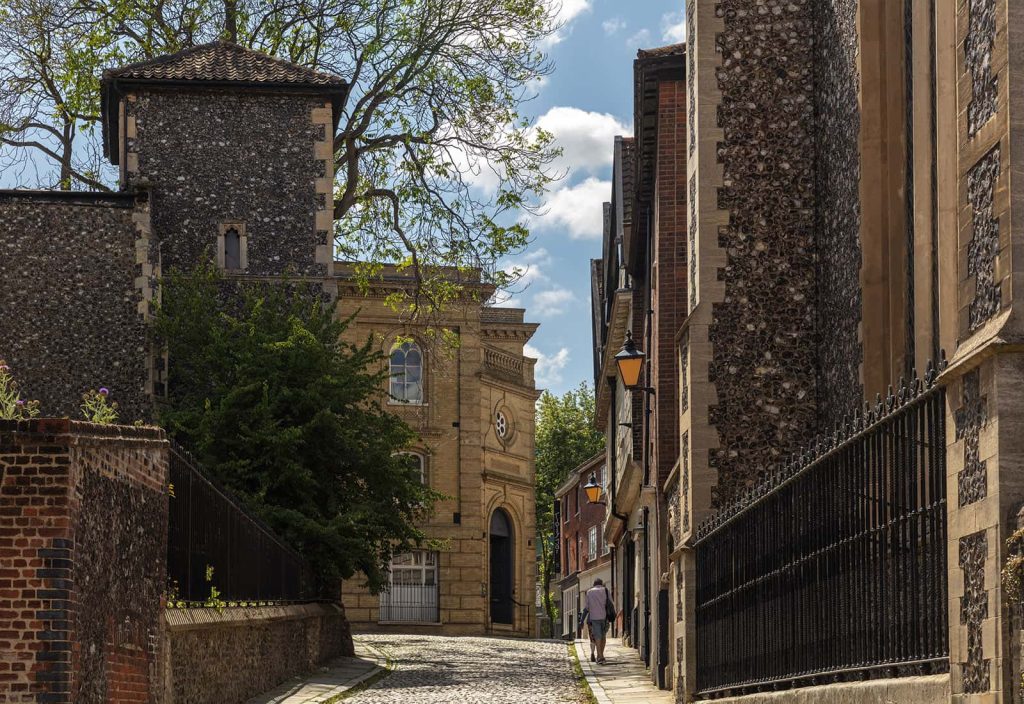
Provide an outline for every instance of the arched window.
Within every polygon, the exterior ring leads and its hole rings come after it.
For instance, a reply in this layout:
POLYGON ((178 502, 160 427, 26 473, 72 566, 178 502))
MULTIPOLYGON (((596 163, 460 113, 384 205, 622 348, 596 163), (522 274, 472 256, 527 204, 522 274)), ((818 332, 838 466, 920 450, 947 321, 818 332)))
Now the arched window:
POLYGON ((390 359, 390 372, 391 376, 390 391, 391 396, 398 401, 408 403, 423 403, 423 360, 422 353, 418 345, 413 342, 405 342, 392 348, 390 359))
POLYGON ((240 234, 236 228, 232 227, 227 230, 224 235, 224 261, 225 269, 232 270, 237 270, 242 268, 241 263, 241 239, 240 234))
POLYGON ((418 468, 421 483, 426 483, 426 474, 425 470, 426 466, 425 456, 417 452, 410 452, 400 452, 395 454, 402 456, 410 461, 414 466, 418 468))

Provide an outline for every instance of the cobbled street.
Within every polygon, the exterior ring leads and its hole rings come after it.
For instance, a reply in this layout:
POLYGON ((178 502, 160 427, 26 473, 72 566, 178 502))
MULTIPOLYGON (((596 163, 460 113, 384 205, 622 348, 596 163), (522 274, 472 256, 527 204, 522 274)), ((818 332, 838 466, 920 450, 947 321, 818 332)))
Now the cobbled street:
POLYGON ((546 704, 583 702, 564 643, 495 638, 406 635, 360 635, 355 639, 385 653, 392 662, 393 672, 366 690, 346 700, 358 704, 546 704))

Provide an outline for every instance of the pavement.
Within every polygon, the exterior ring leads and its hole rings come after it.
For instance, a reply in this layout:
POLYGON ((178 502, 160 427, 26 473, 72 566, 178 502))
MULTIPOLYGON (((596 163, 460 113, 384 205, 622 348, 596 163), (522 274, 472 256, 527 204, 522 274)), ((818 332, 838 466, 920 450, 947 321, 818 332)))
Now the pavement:
POLYGON ((605 652, 606 664, 591 663, 589 659, 590 649, 588 640, 582 639, 576 640, 576 651, 585 675, 598 704, 672 704, 674 700, 673 692, 659 689, 652 683, 650 676, 636 650, 621 645, 617 639, 610 638, 607 642, 605 652))
POLYGON ((308 677, 290 680, 271 691, 250 699, 246 704, 324 704, 361 684, 387 668, 387 659, 380 651, 357 641, 355 645, 355 657, 343 657, 335 659, 308 677))

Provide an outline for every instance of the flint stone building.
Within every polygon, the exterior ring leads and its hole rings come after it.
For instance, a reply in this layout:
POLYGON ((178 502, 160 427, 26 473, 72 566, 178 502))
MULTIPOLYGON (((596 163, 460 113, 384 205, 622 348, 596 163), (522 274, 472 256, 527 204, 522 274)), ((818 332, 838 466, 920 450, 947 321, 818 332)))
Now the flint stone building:
POLYGON ((686 3, 687 44, 638 53, 634 134, 615 143, 615 169, 601 258, 592 263, 596 383, 602 424, 609 436, 609 510, 604 536, 613 547, 615 593, 623 608, 623 634, 650 666, 652 679, 676 690, 678 702, 707 698, 768 701, 761 691, 794 689, 770 701, 1020 702, 1020 623, 999 574, 1024 496, 1020 395, 1024 385, 1019 294, 1023 249, 1011 220, 1024 198, 1011 178, 1021 92, 1014 89, 1024 52, 1020 6, 1000 0, 821 0, 692 0, 686 3), (847 524, 816 529, 811 508, 784 528, 803 532, 798 543, 774 533, 751 554, 737 537, 823 468, 833 467, 818 509, 880 537, 840 539, 777 569, 793 579, 780 587, 765 565, 847 524), (647 355, 646 392, 623 389, 613 364, 628 331, 647 355), (831 483, 867 468, 881 473, 850 489, 831 483), (859 567, 865 588, 846 597, 850 564, 859 567), (769 620, 768 611, 793 616, 788 623, 758 631, 769 620), (779 588, 772 598, 752 595, 755 582, 779 588), (863 613, 849 610, 856 594, 866 594, 863 613), (911 526, 919 533, 889 534, 889 525, 911 526), (846 544, 869 545, 866 553, 842 553, 846 544), (849 614, 848 623, 833 624, 823 614, 849 614), (859 684, 824 684, 850 678, 870 680, 859 684), (858 447, 874 453, 851 459, 858 447), (823 570, 810 577, 799 565, 823 570))
MULTIPOLYGON (((333 260, 333 141, 348 87, 343 79, 295 65, 225 42, 216 42, 104 72, 102 84, 103 138, 106 157, 120 168, 120 191, 109 193, 0 190, 0 356, 12 367, 26 397, 40 399, 44 415, 77 417, 83 391, 108 386, 125 422, 151 418, 153 396, 163 393, 168 360, 152 348, 146 334, 152 301, 160 299, 159 277, 173 268, 188 270, 205 258, 214 258, 230 280, 271 281, 286 275, 291 283, 336 300, 339 316, 358 315, 349 332, 358 343, 372 336, 403 381, 388 390, 402 400, 390 407, 420 433, 421 444, 411 449, 420 459, 424 481, 447 496, 425 529, 446 548, 400 558, 392 575, 421 588, 404 593, 407 609, 386 617, 389 628, 416 627, 432 631, 533 633, 534 550, 533 361, 522 350, 538 326, 523 321, 524 311, 483 306, 492 289, 478 280, 469 284, 472 293, 446 320, 462 343, 447 357, 428 345, 424 330, 406 323, 384 303, 385 295, 410 288, 410 278, 391 271, 364 296, 352 280, 351 265, 333 260), (395 346, 397 337, 414 342, 395 346)), ((345 584, 347 612, 358 627, 376 627, 381 618, 376 599, 345 584)))

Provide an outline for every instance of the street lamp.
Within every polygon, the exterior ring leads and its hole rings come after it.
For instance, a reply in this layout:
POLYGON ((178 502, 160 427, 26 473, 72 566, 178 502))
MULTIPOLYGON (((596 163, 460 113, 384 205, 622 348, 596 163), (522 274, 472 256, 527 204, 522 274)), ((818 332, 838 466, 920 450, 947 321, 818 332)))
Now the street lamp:
POLYGON ((602 499, 604 494, 603 487, 597 482, 596 473, 592 473, 588 483, 584 485, 583 489, 588 499, 589 503, 604 505, 605 503, 602 499))
POLYGON ((631 332, 627 330, 625 340, 621 350, 614 357, 618 370, 619 375, 625 388, 630 390, 647 389, 640 386, 641 375, 646 356, 644 352, 638 350, 632 338, 631 332))

